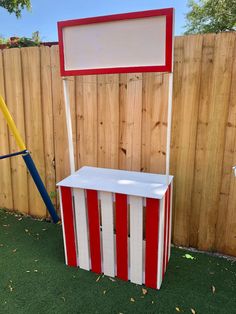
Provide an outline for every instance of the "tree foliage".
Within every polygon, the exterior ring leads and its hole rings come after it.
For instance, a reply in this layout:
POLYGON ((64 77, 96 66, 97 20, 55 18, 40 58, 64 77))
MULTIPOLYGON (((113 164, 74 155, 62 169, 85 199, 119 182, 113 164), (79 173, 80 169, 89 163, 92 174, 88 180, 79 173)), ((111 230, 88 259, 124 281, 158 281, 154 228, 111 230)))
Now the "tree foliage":
POLYGON ((216 33, 226 31, 236 31, 236 0, 197 0, 199 1, 192 0, 188 0, 188 6, 190 10, 186 15, 187 24, 185 26, 185 34, 210 33, 216 33))
POLYGON ((32 9, 31 8, 31 1, 29 0, 0 0, 0 7, 2 7, 6 9, 9 13, 14 13, 18 19, 21 15, 22 10, 26 8, 28 10, 32 9))

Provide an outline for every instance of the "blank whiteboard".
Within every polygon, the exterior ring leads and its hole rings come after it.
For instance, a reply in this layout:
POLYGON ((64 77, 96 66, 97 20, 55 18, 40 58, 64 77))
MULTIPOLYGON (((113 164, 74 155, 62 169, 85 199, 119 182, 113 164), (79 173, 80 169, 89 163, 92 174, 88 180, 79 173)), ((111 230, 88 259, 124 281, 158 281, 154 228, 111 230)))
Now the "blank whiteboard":
POLYGON ((172 72, 172 66, 173 28, 173 9, 163 9, 161 10, 154 10, 89 18, 58 22, 59 45, 60 53, 61 76, 93 74, 118 73, 137 72, 172 72))

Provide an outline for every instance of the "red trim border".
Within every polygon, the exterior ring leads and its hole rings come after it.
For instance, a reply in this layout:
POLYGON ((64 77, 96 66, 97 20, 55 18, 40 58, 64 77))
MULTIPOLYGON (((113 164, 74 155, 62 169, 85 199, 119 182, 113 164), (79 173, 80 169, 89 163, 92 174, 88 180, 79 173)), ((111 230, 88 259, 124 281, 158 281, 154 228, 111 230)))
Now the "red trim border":
POLYGON ((173 20, 174 8, 166 8, 168 9, 151 10, 136 12, 103 16, 93 17, 71 20, 64 21, 60 21, 57 23, 58 27, 59 49, 60 62, 61 76, 70 76, 83 75, 102 74, 123 73, 146 72, 172 72, 172 60, 173 38, 173 20), (148 17, 152 17, 155 16, 166 16, 166 64, 162 66, 150 66, 128 67, 104 68, 94 69, 72 70, 65 70, 64 63, 64 53, 63 30, 64 27, 68 27, 88 24, 115 21, 129 19, 134 19, 148 17))

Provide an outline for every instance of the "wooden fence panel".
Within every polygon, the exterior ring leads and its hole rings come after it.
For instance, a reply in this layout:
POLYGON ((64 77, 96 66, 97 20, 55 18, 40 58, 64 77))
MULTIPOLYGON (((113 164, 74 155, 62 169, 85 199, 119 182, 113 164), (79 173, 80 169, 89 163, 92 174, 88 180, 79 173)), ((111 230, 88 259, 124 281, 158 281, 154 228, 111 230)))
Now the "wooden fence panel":
MULTIPOLYGON (((236 256, 236 180, 232 173, 232 167, 236 162, 236 105, 235 101, 236 67, 236 33, 222 33, 179 37, 175 38, 174 84, 171 147, 171 172, 174 176, 173 215, 173 242, 180 245, 191 246, 206 250, 214 250, 236 256)), ((165 173, 167 113, 168 75, 159 73, 135 73, 131 74, 71 77, 67 77, 71 107, 74 150, 77 169, 85 165, 107 167, 158 173, 165 173)), ((70 174, 62 79, 60 75, 58 46, 17 49, 6 49, 0 53, 0 89, 23 137, 26 141, 54 203, 58 207, 55 196, 55 183, 70 174)), ((0 194, 0 206, 17 209, 24 213, 45 217, 46 213, 45 208, 31 180, 27 181, 27 171, 21 158, 17 157, 10 160, 1 161, 0 194)), ((1 117, 0 118, 0 154, 18 150, 1 117)))
MULTIPOLYGON (((26 137, 25 128, 25 115, 24 100, 23 89, 22 74, 21 51, 20 49, 7 49, 3 51, 4 61, 4 69, 6 102, 15 122, 20 133, 24 141, 26 137)), ((13 208, 23 213, 29 213, 29 205, 28 207, 29 197, 27 181, 27 171, 23 159, 19 157, 15 157, 10 159, 11 167, 12 186, 13 196, 13 208)), ((19 150, 11 133, 10 136, 10 152, 15 152, 19 150)))

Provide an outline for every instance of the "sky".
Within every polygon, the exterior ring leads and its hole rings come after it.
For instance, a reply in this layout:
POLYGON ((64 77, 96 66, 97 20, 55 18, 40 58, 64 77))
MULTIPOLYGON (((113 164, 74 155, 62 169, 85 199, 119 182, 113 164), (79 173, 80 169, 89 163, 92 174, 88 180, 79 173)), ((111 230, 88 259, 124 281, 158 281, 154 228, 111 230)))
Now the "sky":
POLYGON ((0 8, 0 36, 6 38, 13 36, 23 37, 31 37, 32 33, 36 31, 39 31, 41 41, 58 41, 57 28, 57 21, 95 16, 138 11, 172 7, 175 7, 175 35, 180 35, 184 33, 185 15, 188 10, 187 5, 187 0, 104 0, 31 0, 32 9, 29 13, 26 9, 22 13, 22 17, 17 19, 14 14, 9 14, 7 10, 0 8))

